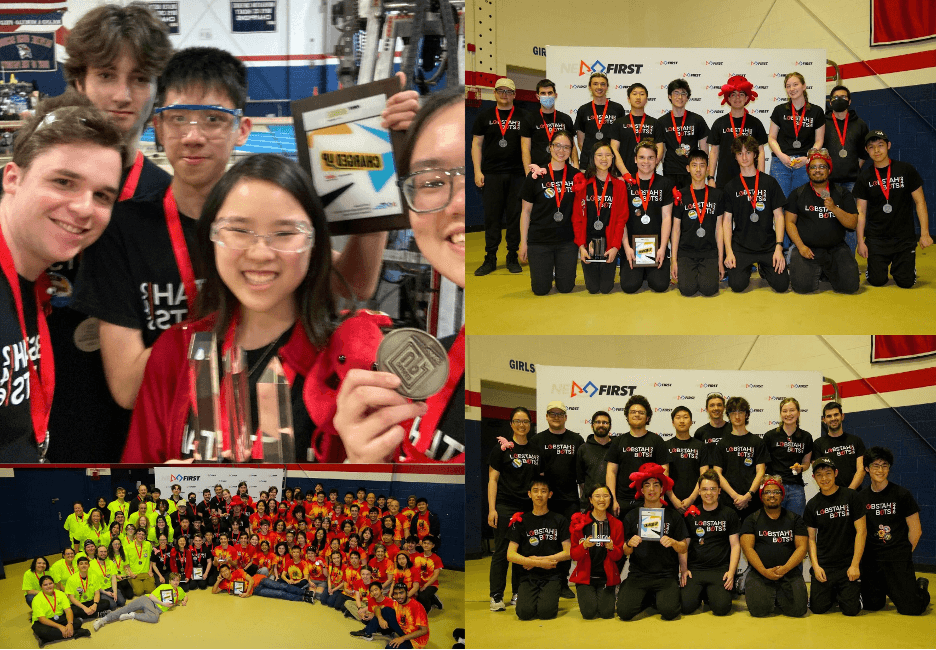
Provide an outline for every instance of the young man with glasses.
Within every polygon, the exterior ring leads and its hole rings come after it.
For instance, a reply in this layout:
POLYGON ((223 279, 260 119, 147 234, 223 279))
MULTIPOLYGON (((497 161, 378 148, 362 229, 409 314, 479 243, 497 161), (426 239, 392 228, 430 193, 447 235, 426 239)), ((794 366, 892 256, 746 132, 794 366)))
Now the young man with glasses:
POLYGON ((472 147, 471 151, 476 186, 481 189, 485 219, 485 258, 483 263, 475 272, 476 277, 486 275, 496 270, 496 256, 501 240, 501 219, 506 218, 507 269, 514 274, 522 272, 518 255, 520 243, 520 193, 525 174, 521 145, 521 128, 531 119, 526 111, 513 105, 517 87, 509 78, 499 78, 495 84, 495 107, 481 111, 475 121, 472 130, 472 147))
POLYGON ((846 243, 846 233, 857 226, 857 208, 854 197, 848 190, 831 182, 829 176, 834 163, 826 149, 808 151, 808 171, 810 182, 793 190, 787 200, 785 211, 786 231, 794 245, 790 255, 790 284, 796 293, 809 293, 818 289, 820 276, 824 274, 836 292, 849 294, 857 292, 859 285, 858 265, 854 255, 846 243))
POLYGON ((730 109, 728 113, 717 118, 713 123, 710 134, 707 139, 709 143, 707 181, 710 186, 723 190, 728 183, 741 172, 731 148, 735 139, 744 136, 753 136, 759 145, 757 160, 758 171, 764 172, 764 146, 767 142, 767 133, 760 119, 746 111, 746 105, 757 98, 758 94, 753 89, 753 85, 743 76, 737 75, 729 78, 718 94, 722 98, 721 105, 728 104, 730 109))
POLYGON ((691 180, 686 169, 688 155, 691 150, 700 149, 707 154, 709 150, 707 139, 709 129, 704 117, 686 109, 691 96, 691 90, 687 82, 680 78, 669 82, 667 89, 667 95, 672 107, 670 111, 658 118, 654 131, 657 150, 657 159, 663 161, 663 176, 673 181, 675 188, 687 186, 691 180))
POLYGON ((667 473, 669 468, 670 454, 667 445, 659 435, 647 429, 652 417, 652 411, 649 401, 642 395, 631 396, 625 406, 629 427, 629 431, 613 439, 606 454, 607 467, 606 474, 606 484, 614 495, 613 514, 622 521, 629 511, 640 506, 642 501, 628 488, 631 473, 638 471, 641 465, 652 462, 661 465, 667 473))
POLYGON ((588 496, 584 494, 584 485, 603 485, 607 477, 605 456, 612 439, 610 434, 612 422, 610 415, 604 411, 596 411, 591 418, 592 433, 576 451, 576 481, 583 488, 579 491, 582 493, 580 508, 583 512, 589 508, 588 496))
MULTIPOLYGON (((529 173, 531 163, 545 168, 550 161, 551 155, 549 147, 552 134, 559 130, 574 133, 573 121, 569 115, 557 110, 555 106, 557 95, 554 82, 548 79, 543 79, 536 84, 536 91, 541 107, 539 111, 530 115, 530 119, 521 125, 521 139, 522 157, 525 175, 529 173)), ((572 146, 570 161, 573 167, 579 168, 578 161, 578 151, 572 146)))
MULTIPOLYGON (((569 520, 573 514, 579 511, 579 497, 576 476, 576 453, 584 442, 580 434, 565 428, 567 417, 566 409, 562 401, 551 401, 547 407, 547 429, 531 437, 531 443, 538 448, 540 455, 540 467, 551 488, 551 496, 549 500, 549 511, 558 513, 569 520)), ((571 571, 571 558, 560 563, 557 568, 562 575, 567 577, 571 571)), ((561 588, 561 596, 565 598, 575 598, 574 594, 566 582, 561 588)))
POLYGON ((581 151, 581 169, 586 170, 591 162, 593 149, 598 142, 610 142, 618 160, 621 156, 615 143, 620 141, 619 129, 625 112, 623 106, 607 97, 609 86, 608 77, 601 72, 593 72, 589 77, 588 88, 593 99, 578 108, 574 124, 577 144, 581 151))
POLYGON ((723 437, 716 445, 710 458, 711 464, 720 477, 721 495, 722 504, 736 509, 742 522, 748 514, 755 511, 760 505, 756 496, 765 473, 768 456, 767 448, 762 438, 748 431, 746 426, 750 417, 750 406, 746 399, 737 396, 729 398, 726 406, 732 428, 730 434, 723 437))
POLYGON ((814 450, 817 457, 827 456, 832 457, 835 462, 837 470, 835 481, 837 485, 847 487, 856 491, 860 489, 866 473, 863 463, 863 458, 865 451, 865 445, 859 437, 843 431, 843 423, 844 417, 841 404, 837 402, 827 402, 823 408, 822 417, 827 429, 826 434, 814 442, 814 450))
POLYGON ((873 447, 864 454, 864 462, 871 480, 871 484, 859 492, 867 518, 867 542, 860 566, 862 605, 867 611, 877 611, 884 608, 888 596, 900 615, 919 615, 924 613, 930 601, 928 578, 915 578, 912 554, 922 536, 919 508, 912 494, 903 487, 888 481, 889 472, 894 462, 893 452, 883 447, 873 447))
POLYGON ((705 454, 702 460, 702 464, 712 466, 711 455, 717 443, 726 435, 732 431, 731 423, 724 418, 725 410, 725 397, 718 392, 707 395, 706 400, 706 410, 709 421, 696 430, 692 436, 705 444, 705 454))

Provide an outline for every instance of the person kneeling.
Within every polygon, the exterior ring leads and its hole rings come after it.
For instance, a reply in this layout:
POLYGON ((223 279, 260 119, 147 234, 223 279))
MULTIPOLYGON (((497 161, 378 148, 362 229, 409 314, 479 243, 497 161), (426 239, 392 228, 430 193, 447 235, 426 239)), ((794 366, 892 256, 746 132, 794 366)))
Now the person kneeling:
POLYGON ((106 624, 121 620, 136 620, 149 623, 157 623, 161 614, 166 612, 178 605, 187 606, 187 595, 179 586, 181 576, 177 573, 168 573, 168 583, 159 586, 149 595, 137 598, 120 608, 112 611, 102 618, 97 619, 94 623, 95 632, 106 624))
POLYGON ((392 589, 393 607, 375 603, 373 610, 374 616, 363 629, 351 632, 350 636, 372 641, 374 634, 385 634, 394 633, 398 636, 387 644, 386 648, 424 648, 429 640, 429 631, 427 614, 422 605, 416 600, 409 598, 406 585, 401 583, 395 583, 392 589))
POLYGON ((545 478, 539 477, 533 480, 528 493, 533 503, 533 511, 525 513, 515 513, 509 522, 507 560, 525 568, 519 587, 516 611, 519 620, 550 619, 557 615, 560 593, 566 577, 558 568, 558 563, 570 559, 570 535, 569 520, 560 514, 548 511, 547 502, 553 495, 545 478))
POLYGON ((592 487, 588 494, 591 507, 587 513, 572 514, 570 530, 572 547, 570 554, 576 565, 570 580, 577 585, 576 594, 581 615, 585 619, 593 619, 597 616, 608 619, 614 617, 616 585, 620 583, 620 571, 615 563, 623 556, 625 539, 623 527, 620 521, 607 512, 613 501, 610 489, 604 484, 592 487), (601 543, 593 540, 598 530, 604 530, 609 541, 601 543))

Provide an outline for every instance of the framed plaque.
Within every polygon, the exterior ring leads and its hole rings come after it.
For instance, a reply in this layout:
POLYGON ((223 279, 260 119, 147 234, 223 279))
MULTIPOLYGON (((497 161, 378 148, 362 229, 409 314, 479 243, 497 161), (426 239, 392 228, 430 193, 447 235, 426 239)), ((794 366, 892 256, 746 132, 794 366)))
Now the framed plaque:
POLYGON ((167 589, 160 592, 160 599, 163 604, 168 605, 172 605, 174 602, 174 594, 172 589, 167 589))
POLYGON ((409 228, 405 205, 398 183, 394 154, 402 148, 405 133, 382 128, 380 113, 385 109, 387 98, 400 91, 400 79, 394 77, 295 101, 291 104, 299 163, 310 173, 315 188, 323 203, 331 234, 337 235, 409 228))
POLYGON ((193 573, 192 580, 202 580, 204 575, 202 567, 193 567, 193 573))
POLYGON ((232 593, 238 596, 244 593, 246 589, 246 585, 244 581, 238 580, 232 583, 232 593))
POLYGON ((655 541, 659 541, 662 536, 664 511, 663 508, 639 508, 640 537, 644 540, 655 541))
POLYGON ((655 235, 638 235, 636 236, 631 236, 631 241, 635 254, 634 266, 657 266, 657 255, 659 252, 659 237, 655 235))

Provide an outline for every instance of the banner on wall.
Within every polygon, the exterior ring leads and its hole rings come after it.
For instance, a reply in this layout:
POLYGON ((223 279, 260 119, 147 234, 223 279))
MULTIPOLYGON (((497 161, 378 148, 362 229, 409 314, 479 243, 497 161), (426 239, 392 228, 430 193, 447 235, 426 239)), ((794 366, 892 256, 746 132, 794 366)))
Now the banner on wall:
POLYGON ((645 111, 652 117, 658 117, 672 109, 665 90, 672 79, 681 78, 688 82, 692 92, 686 108, 704 117, 709 126, 730 108, 722 104, 718 92, 731 76, 744 75, 753 85, 759 97, 748 105, 748 112, 760 119, 768 132, 770 124, 770 114, 776 105, 787 101, 783 79, 788 72, 797 71, 802 73, 813 102, 825 106, 826 51, 822 49, 754 49, 664 48, 627 48, 546 46, 546 75, 555 83, 558 96, 556 107, 575 119, 578 107, 592 100, 587 85, 591 72, 603 72, 609 77, 608 97, 630 111, 625 89, 637 81, 647 87, 649 96, 645 111))
POLYGON ((242 1, 231 0, 230 4, 232 25, 232 32, 237 33, 260 33, 276 31, 276 0, 242 1))
POLYGON ((20 71, 39 72, 53 71, 58 70, 55 55, 55 36, 53 32, 36 33, 17 31, 4 36, 0 36, 0 65, 5 72, 16 72, 20 71))
POLYGON ((936 355, 936 336, 932 335, 872 335, 871 359, 872 363, 893 361, 919 358, 936 355))
POLYGON ((871 0, 871 45, 875 46, 918 41, 936 37, 936 12, 933 8, 933 0, 871 0))
POLYGON ((545 413, 549 401, 561 400, 567 408, 567 428, 586 437, 591 433, 591 418, 595 411, 608 411, 612 420, 612 436, 629 431, 624 406, 632 395, 644 395, 652 407, 651 422, 647 428, 667 440, 675 436, 670 413, 676 406, 689 407, 693 417, 692 431, 708 422, 705 401, 708 394, 718 392, 728 397, 735 395, 742 396, 751 404, 751 415, 747 430, 760 436, 779 425, 779 403, 786 397, 796 397, 801 407, 800 427, 811 434, 814 440, 821 436, 822 372, 799 371, 665 370, 591 368, 537 365, 537 384, 536 405, 538 413, 545 413))
POLYGON ((249 496, 258 498, 260 491, 266 491, 273 485, 282 493, 285 474, 285 468, 222 467, 188 466, 176 466, 154 467, 154 486, 159 488, 164 496, 171 494, 170 486, 178 483, 182 488, 182 495, 184 499, 189 492, 194 492, 200 501, 203 489, 209 489, 214 496, 214 486, 220 484, 234 494, 238 485, 242 481, 247 483, 249 496))
POLYGON ((149 7, 155 12, 168 28, 170 34, 180 34, 179 7, 179 2, 156 2, 149 3, 149 7))

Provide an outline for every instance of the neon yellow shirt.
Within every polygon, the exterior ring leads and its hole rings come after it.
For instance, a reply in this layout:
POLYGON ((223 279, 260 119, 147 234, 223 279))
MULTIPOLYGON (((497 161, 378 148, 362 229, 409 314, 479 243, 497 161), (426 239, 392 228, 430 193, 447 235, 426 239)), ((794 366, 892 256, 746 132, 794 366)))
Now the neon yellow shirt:
POLYGON ((66 519, 63 526, 66 531, 68 531, 71 539, 80 539, 82 531, 86 524, 88 517, 87 513, 84 513, 80 519, 72 512, 66 519))
POLYGON ((22 589, 24 592, 33 591, 41 591, 39 581, 43 575, 51 575, 48 571, 44 571, 38 574, 30 570, 27 570, 24 575, 22 585, 22 589))
POLYGON ((65 593, 58 590, 54 590, 53 598, 49 599, 45 596, 44 592, 36 595, 32 602, 32 623, 37 622, 40 617, 45 617, 51 620, 58 616, 63 617, 59 624, 66 624, 64 617, 64 608, 72 606, 65 593))
POLYGON ((149 541, 144 541, 141 548, 135 540, 130 546, 124 549, 130 570, 136 574, 149 573, 152 549, 152 545, 149 541))
POLYGON ((110 521, 113 522, 117 511, 122 511, 125 516, 125 522, 129 516, 129 503, 125 501, 122 505, 118 500, 114 500, 107 505, 108 510, 112 513, 110 521))
POLYGON ((180 603, 187 596, 181 587, 173 587, 169 584, 159 585, 152 593, 152 596, 156 598, 158 602, 156 603, 162 612, 166 612, 172 607, 180 603), (163 598, 170 599, 169 593, 172 599, 170 604, 163 598), (163 593, 167 593, 164 597, 163 593))
POLYGON ((96 546, 104 545, 108 545, 110 541, 110 536, 109 529, 103 526, 99 529, 94 529, 89 525, 85 525, 80 535, 81 541, 83 545, 88 539, 93 540, 96 546))
POLYGON ((70 576, 64 585, 66 594, 73 596, 81 602, 93 600, 95 591, 99 589, 109 587, 109 585, 102 586, 100 579, 96 579, 89 571, 87 577, 82 579, 78 572, 70 576))
POLYGON ((77 566, 75 561, 73 558, 71 567, 68 567, 64 558, 61 558, 53 564, 49 572, 55 581, 55 582, 64 586, 65 583, 71 575, 77 572, 77 566))

